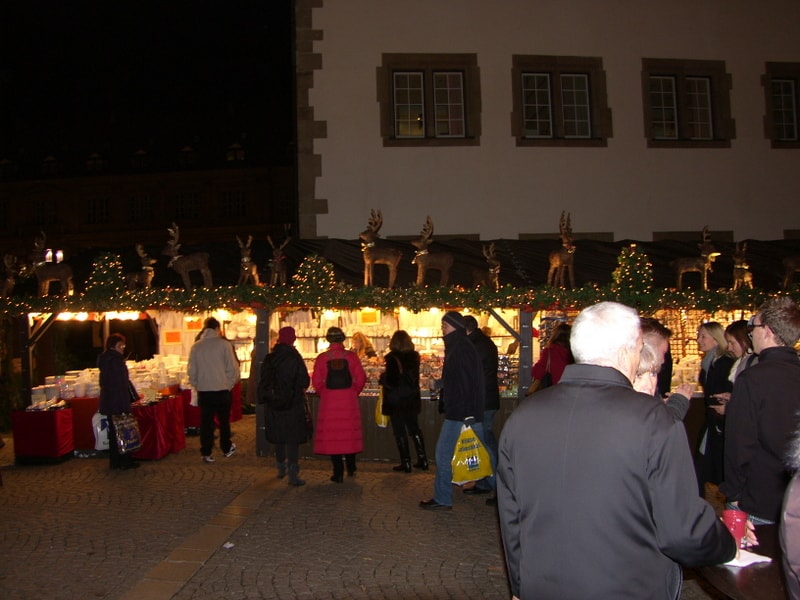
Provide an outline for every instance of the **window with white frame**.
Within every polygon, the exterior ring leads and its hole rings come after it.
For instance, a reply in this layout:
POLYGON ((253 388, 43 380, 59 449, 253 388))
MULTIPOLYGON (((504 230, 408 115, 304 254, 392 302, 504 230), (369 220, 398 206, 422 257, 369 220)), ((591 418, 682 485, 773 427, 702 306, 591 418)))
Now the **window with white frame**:
POLYGON ((381 135, 386 146, 441 145, 477 145, 480 135, 480 90, 476 56, 472 54, 383 54, 382 66, 378 69, 379 87, 378 99, 381 109, 381 135))
POLYGON ((725 64, 721 61, 680 60, 672 59, 643 59, 643 92, 646 135, 650 147, 729 147, 735 133, 734 123, 730 111, 730 77, 725 71, 725 64))
POLYGON ((798 121, 800 117, 800 101, 798 97, 798 84, 800 80, 800 63, 785 63, 767 62, 766 67, 766 73, 763 78, 763 82, 765 89, 766 111, 765 118, 765 136, 771 140, 773 148, 800 148, 800 132, 798 128, 798 121))
POLYGON ((555 145, 604 146, 611 135, 611 113, 607 104, 605 75, 600 58, 516 55, 512 59, 512 89, 514 101, 512 128, 518 145, 555 145))

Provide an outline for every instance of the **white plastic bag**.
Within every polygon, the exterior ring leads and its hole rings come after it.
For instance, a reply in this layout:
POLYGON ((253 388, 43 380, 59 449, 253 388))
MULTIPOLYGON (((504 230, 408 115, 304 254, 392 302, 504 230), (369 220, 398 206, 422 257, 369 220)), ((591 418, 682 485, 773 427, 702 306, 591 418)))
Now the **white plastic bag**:
POLYGON ((95 450, 108 450, 109 446, 108 435, 108 420, 106 416, 96 412, 92 418, 92 424, 95 437, 95 450))

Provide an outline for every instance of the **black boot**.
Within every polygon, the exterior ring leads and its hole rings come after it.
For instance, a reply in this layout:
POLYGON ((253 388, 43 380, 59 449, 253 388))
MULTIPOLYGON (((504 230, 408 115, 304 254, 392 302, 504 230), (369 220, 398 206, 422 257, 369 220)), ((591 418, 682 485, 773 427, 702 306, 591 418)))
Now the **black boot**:
POLYGON ((344 455, 347 472, 348 477, 354 477, 357 469, 356 464, 356 454, 348 454, 344 455))
POLYGON ((306 482, 298 477, 299 471, 299 465, 296 463, 289 463, 288 467, 289 485, 298 487, 306 484, 306 482))
POLYGON ((396 437, 396 443, 399 451, 401 462, 399 465, 392 467, 393 471, 410 473, 412 471, 409 447, 407 436, 403 435, 396 437))
POLYGON ((332 455, 331 458, 333 469, 333 474, 330 480, 335 483, 343 483, 343 476, 344 468, 343 459, 342 455, 332 455))
POLYGON ((429 465, 425 448, 424 439, 421 432, 418 433, 411 436, 414 444, 418 460, 412 467, 426 471, 429 469, 429 465))

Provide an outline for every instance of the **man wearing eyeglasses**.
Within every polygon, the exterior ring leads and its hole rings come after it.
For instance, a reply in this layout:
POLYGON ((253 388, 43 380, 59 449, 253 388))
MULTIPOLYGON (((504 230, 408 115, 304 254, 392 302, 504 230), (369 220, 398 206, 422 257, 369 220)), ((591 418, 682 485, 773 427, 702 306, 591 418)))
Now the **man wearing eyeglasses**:
POLYGON ((766 301, 747 325, 759 362, 741 373, 736 379, 730 400, 726 408, 724 481, 719 485, 729 504, 747 512, 755 525, 772 524, 779 520, 783 495, 791 477, 785 464, 800 416, 800 361, 794 347, 800 337, 800 308, 790 297, 776 297, 766 301))

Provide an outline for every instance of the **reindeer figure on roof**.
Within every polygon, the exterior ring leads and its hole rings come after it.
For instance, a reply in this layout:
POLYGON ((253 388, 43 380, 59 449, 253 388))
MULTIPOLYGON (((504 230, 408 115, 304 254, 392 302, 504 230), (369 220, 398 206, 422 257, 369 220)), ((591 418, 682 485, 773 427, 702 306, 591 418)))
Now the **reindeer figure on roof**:
POLYGON ((20 271, 16 256, 11 254, 4 254, 4 264, 6 277, 3 283, 0 297, 10 297, 16 284, 16 277, 20 271))
POLYGON ((162 253, 170 257, 168 266, 180 275, 185 289, 188 291, 192 291, 192 286, 189 273, 193 271, 200 271, 203 279, 203 286, 209 288, 213 287, 212 279, 212 275, 208 265, 209 254, 205 252, 197 252, 185 256, 178 253, 181 245, 179 242, 179 228, 177 224, 173 222, 171 227, 167 229, 170 237, 162 253))
POLYGON ((429 247, 432 242, 434 228, 430 216, 428 216, 418 239, 411 241, 411 244, 416 248, 415 255, 411 262, 417 265, 417 274, 416 285, 419 287, 424 286, 426 274, 428 270, 438 270, 440 273, 440 285, 444 286, 448 284, 450 270, 454 262, 454 255, 449 252, 445 252, 429 253, 429 247))
POLYGON ((783 289, 789 289, 793 282, 794 274, 795 272, 800 271, 800 256, 788 256, 783 259, 782 263, 784 267, 784 275, 782 283, 783 289))
POLYGON ((72 268, 67 263, 61 262, 58 256, 54 262, 51 250, 46 249, 46 234, 42 231, 34 240, 34 248, 30 257, 33 270, 38 282, 40 297, 48 296, 50 283, 55 281, 59 282, 62 295, 73 295, 73 275, 72 268))
POLYGON ((136 243, 135 247, 141 263, 141 270, 126 274, 126 284, 128 290, 145 289, 150 288, 155 275, 153 265, 157 264, 157 260, 149 256, 142 244, 136 243))
POLYGON ((246 244, 245 244, 238 235, 236 237, 240 250, 241 257, 240 262, 240 274, 236 285, 241 285, 250 283, 256 286, 260 285, 258 270, 257 264, 252 260, 251 253, 252 235, 248 235, 246 244))
POLYGON ((677 289, 682 291, 683 275, 690 272, 696 272, 701 274, 702 289, 707 291, 707 277, 708 273, 713 271, 712 265, 716 257, 720 255, 716 250, 711 241, 711 236, 706 225, 702 232, 702 241, 698 246, 700 253, 700 257, 681 257, 673 260, 669 264, 675 269, 677 276, 677 289))
POLYGON ((747 242, 736 243, 733 255, 733 291, 745 287, 753 289, 753 277, 746 260, 747 242))
POLYGON ((382 264, 387 266, 389 270, 389 289, 393 288, 396 279, 398 266, 402 257, 402 252, 395 248, 376 248, 376 242, 379 238, 379 232, 383 222, 382 214, 380 210, 371 209, 371 214, 367 228, 359 234, 364 264, 364 286, 373 286, 373 272, 375 264, 382 264))
POLYGON ((500 261, 496 258, 495 249, 495 241, 488 244, 482 244, 482 250, 483 254, 488 264, 488 269, 473 269, 473 286, 477 288, 483 286, 488 287, 496 291, 500 289, 499 275, 501 266, 500 261))
POLYGON ((270 236, 266 237, 272 249, 273 256, 269 263, 269 267, 271 271, 270 284, 273 287, 278 285, 285 286, 287 281, 287 268, 286 257, 284 249, 292 238, 288 237, 278 246, 274 244, 270 236))
POLYGON ((573 244, 573 239, 571 225, 571 215, 562 210, 559 226, 562 247, 557 250, 552 251, 549 256, 549 263, 550 265, 547 278, 547 284, 556 287, 565 287, 565 277, 568 271, 569 277, 570 288, 575 288, 574 272, 573 267, 576 248, 573 244))

